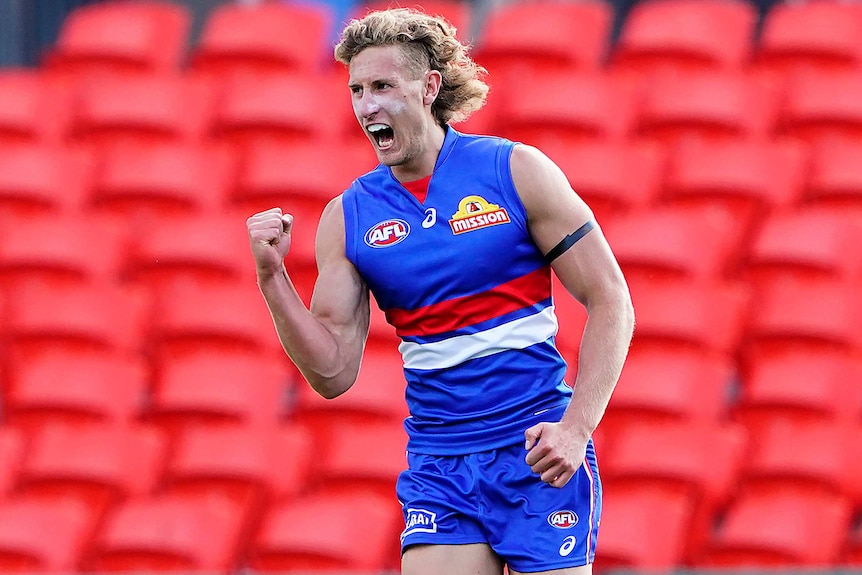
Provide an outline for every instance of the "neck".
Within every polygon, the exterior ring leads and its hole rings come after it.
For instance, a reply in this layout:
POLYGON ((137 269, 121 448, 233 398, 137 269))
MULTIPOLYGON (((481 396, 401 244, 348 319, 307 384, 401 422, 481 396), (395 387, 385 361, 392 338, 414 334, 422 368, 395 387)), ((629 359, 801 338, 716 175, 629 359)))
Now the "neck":
POLYGON ((396 179, 402 182, 408 182, 418 180, 432 174, 444 141, 446 133, 444 129, 435 122, 428 131, 424 140, 421 153, 409 161, 397 166, 392 166, 391 170, 396 179))

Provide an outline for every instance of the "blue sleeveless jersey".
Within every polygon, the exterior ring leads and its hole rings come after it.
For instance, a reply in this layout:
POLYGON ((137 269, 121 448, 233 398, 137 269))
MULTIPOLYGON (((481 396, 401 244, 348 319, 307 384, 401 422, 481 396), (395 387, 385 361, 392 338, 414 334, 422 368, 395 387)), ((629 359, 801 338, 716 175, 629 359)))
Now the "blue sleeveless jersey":
POLYGON ((423 203, 402 186, 384 165, 355 180, 343 196, 347 257, 355 266, 401 339, 409 418, 405 421, 409 452, 451 456, 493 449, 523 441, 523 432, 536 422, 560 416, 571 397, 571 390, 563 381, 567 366, 555 345, 557 325, 551 294, 551 270, 529 234, 525 210, 513 185, 509 165, 513 142, 499 138, 461 134, 449 127, 423 203))

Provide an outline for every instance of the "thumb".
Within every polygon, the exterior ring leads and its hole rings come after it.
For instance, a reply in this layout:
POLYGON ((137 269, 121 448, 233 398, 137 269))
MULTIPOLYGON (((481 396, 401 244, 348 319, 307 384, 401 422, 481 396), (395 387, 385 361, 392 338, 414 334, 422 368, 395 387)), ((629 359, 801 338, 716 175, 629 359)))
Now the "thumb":
POLYGON ((530 450, 536 443, 541 436, 543 428, 543 424, 540 423, 529 428, 525 432, 525 449, 530 450))
POLYGON ((290 233, 293 222, 293 216, 290 214, 285 214, 281 216, 283 233, 290 233))

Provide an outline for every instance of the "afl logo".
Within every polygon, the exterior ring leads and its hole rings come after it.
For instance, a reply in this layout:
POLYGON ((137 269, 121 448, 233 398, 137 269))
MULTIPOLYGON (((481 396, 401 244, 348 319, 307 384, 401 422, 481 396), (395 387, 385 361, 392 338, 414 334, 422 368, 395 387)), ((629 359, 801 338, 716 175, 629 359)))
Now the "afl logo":
POLYGON ((380 222, 371 228, 365 233, 364 240, 367 245, 373 248, 380 248, 392 246, 404 240, 410 234, 410 226, 406 221, 399 219, 392 219, 380 222))
POLYGON ((578 517, 573 511, 567 510, 561 510, 553 513, 548 516, 548 523, 554 527, 561 529, 568 529, 575 526, 578 522, 578 517))

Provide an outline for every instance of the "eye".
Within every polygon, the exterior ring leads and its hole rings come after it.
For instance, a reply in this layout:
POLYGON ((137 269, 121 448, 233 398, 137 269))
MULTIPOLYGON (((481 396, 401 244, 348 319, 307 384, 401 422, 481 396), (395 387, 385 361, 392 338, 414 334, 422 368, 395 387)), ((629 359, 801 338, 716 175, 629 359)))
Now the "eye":
POLYGON ((350 86, 349 88, 352 94, 356 95, 361 93, 362 89, 360 86, 350 86))

